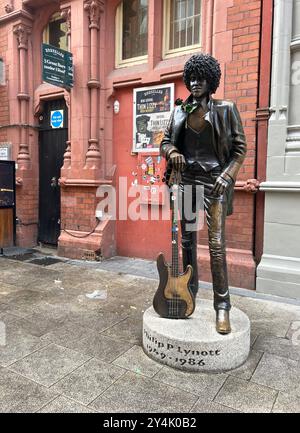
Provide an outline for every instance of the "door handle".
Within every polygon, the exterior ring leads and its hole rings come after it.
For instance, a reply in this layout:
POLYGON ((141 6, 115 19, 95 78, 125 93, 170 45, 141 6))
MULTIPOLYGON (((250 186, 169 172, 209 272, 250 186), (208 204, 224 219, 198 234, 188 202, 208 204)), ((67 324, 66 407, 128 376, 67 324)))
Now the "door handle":
POLYGON ((56 177, 52 177, 51 182, 51 184, 50 184, 52 188, 54 188, 58 186, 58 179, 56 177))

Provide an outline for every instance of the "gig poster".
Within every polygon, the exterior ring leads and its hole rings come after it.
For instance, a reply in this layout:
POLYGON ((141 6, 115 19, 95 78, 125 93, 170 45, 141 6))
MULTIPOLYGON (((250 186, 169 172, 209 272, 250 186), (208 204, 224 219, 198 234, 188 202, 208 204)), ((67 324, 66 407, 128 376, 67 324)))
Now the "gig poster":
POLYGON ((174 83, 151 87, 147 87, 134 89, 133 120, 133 152, 155 152, 159 151, 160 143, 162 139, 172 111, 174 106, 174 83))

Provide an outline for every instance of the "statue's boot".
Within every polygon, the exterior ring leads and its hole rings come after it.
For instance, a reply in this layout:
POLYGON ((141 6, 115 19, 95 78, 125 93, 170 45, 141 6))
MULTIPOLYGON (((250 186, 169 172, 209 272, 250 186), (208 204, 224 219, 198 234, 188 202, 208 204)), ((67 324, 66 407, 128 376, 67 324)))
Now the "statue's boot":
POLYGON ((231 308, 230 297, 228 286, 227 266, 225 260, 214 260, 212 268, 213 286, 214 296, 214 308, 216 312, 216 329, 218 333, 223 334, 227 334, 231 332, 231 328, 229 316, 229 312, 231 308))
POLYGON ((231 328, 229 314, 229 310, 221 309, 217 310, 216 311, 216 329, 218 333, 223 334, 228 334, 231 332, 231 328))

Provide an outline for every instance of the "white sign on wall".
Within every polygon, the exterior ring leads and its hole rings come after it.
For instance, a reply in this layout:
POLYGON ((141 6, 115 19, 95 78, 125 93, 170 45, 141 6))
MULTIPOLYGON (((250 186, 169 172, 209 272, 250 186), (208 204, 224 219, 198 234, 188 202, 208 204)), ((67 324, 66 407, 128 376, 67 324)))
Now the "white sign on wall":
POLYGON ((11 160, 11 143, 0 143, 0 160, 4 160, 7 161, 11 160))

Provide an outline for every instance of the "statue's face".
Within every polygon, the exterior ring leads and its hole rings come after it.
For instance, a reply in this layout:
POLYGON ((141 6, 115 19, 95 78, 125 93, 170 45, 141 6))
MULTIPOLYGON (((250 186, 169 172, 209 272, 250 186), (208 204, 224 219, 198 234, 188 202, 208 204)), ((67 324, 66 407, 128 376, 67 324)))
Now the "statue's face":
POLYGON ((194 98, 198 98, 197 99, 202 97, 206 94, 208 93, 208 84, 206 80, 198 77, 194 74, 191 74, 190 81, 190 86, 191 92, 194 98))

